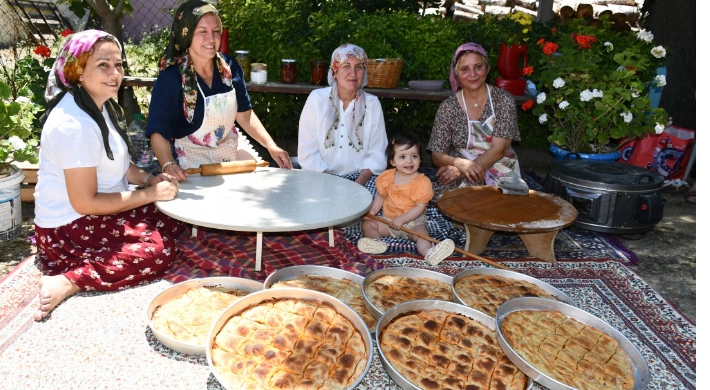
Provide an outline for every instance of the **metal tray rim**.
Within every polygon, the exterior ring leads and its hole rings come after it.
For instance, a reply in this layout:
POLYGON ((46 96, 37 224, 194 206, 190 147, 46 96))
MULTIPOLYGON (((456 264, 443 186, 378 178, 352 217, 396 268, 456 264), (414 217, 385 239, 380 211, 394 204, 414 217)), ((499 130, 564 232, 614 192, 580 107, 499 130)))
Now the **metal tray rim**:
POLYGON ((541 280, 519 272, 495 268, 477 267, 463 270, 454 275, 452 285, 453 294, 456 302, 466 305, 462 298, 458 294, 455 286, 458 281, 467 276, 477 274, 500 276, 513 279, 522 280, 532 283, 549 293, 558 296, 564 302, 573 306, 577 306, 576 302, 563 292, 555 287, 541 280))
POLYGON ((383 275, 405 276, 426 277, 434 279, 449 284, 453 294, 453 277, 437 271, 410 267, 390 267, 374 271, 366 276, 362 284, 362 293, 365 301, 365 305, 375 319, 379 320, 383 313, 380 309, 375 306, 366 294, 366 287, 374 280, 383 275))
POLYGON ((235 288, 252 292, 263 289, 263 283, 249 279, 237 277, 207 277, 205 278, 190 279, 171 286, 162 291, 152 299, 148 306, 146 311, 148 324, 154 336, 165 346, 173 350, 190 355, 199 356, 204 356, 205 351, 204 346, 188 343, 173 339, 155 329, 152 319, 153 314, 158 307, 173 298, 191 289, 202 287, 223 286, 231 288, 235 288))
POLYGON ((270 289, 253 292, 240 300, 227 307, 213 323, 209 332, 207 345, 203 349, 210 371, 217 379, 220 384, 226 388, 226 384, 222 382, 221 377, 214 367, 210 351, 213 341, 217 334, 222 328, 228 319, 249 307, 267 300, 280 298, 313 299, 326 302, 334 306, 336 310, 352 323, 360 333, 363 339, 368 356, 368 360, 364 370, 358 378, 347 390, 353 390, 360 384, 369 371, 372 364, 374 352, 374 348, 372 336, 366 324, 354 310, 338 299, 327 294, 311 290, 296 288, 281 288, 277 289, 270 289))
POLYGON ((499 344, 505 353, 513 363, 535 381, 551 390, 576 390, 575 388, 558 381, 539 370, 529 363, 512 348, 502 334, 500 328, 503 321, 508 314, 521 310, 558 310, 562 313, 574 319, 603 332, 614 338, 622 349, 628 354, 631 361, 635 380, 634 390, 644 390, 650 382, 650 371, 645 359, 636 346, 614 327, 594 315, 579 308, 562 302, 536 297, 513 298, 505 303, 497 310, 495 321, 496 327, 496 335, 499 344))
POLYGON ((269 289, 274 284, 280 281, 289 280, 301 275, 324 276, 344 278, 352 281, 362 286, 365 277, 349 271, 331 267, 319 265, 296 265, 278 269, 269 275, 264 282, 264 289, 269 289))
MULTIPOLYGON (((420 390, 417 386, 402 375, 393 367, 380 348, 380 335, 382 331, 392 320, 405 313, 422 310, 441 310, 462 315, 479 322, 490 329, 491 331, 496 332, 496 326, 494 318, 478 310, 459 303, 437 300, 412 300, 396 305, 385 312, 378 322, 376 332, 376 342, 378 353, 381 359, 383 367, 390 377, 401 387, 405 390, 420 390)), ((530 390, 535 382, 528 376, 526 389, 530 390)))

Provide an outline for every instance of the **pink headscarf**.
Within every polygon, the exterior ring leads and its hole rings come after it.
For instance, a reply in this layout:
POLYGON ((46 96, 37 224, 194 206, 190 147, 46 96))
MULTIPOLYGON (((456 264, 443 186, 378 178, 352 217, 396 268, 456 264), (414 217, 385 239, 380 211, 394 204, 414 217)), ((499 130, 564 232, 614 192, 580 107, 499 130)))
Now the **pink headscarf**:
POLYGON ((98 39, 108 36, 114 41, 121 51, 121 45, 117 38, 111 34, 100 30, 87 30, 69 35, 65 38, 62 44, 62 48, 58 54, 49 74, 48 80, 45 91, 45 101, 49 101, 62 91, 61 85, 67 88, 71 89, 72 87, 67 80, 64 73, 64 67, 66 64, 77 60, 80 55, 91 50, 98 39))
POLYGON ((457 79, 456 75, 456 71, 455 67, 458 60, 463 54, 470 52, 474 52, 479 54, 483 56, 487 61, 488 57, 487 53, 482 46, 473 42, 460 45, 457 49, 452 59, 450 67, 450 74, 449 78, 451 86, 452 92, 455 94, 460 88, 460 84, 457 79))

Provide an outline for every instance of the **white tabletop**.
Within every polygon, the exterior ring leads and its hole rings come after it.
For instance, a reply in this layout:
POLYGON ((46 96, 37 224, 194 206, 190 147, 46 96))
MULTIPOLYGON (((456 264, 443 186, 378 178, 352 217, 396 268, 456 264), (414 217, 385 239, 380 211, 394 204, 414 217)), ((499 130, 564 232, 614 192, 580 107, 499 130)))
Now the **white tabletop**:
POLYGON ((373 197, 366 188, 352 181, 333 175, 297 169, 291 170, 275 168, 258 168, 255 172, 213 176, 190 175, 186 181, 180 183, 179 193, 174 200, 156 202, 157 208, 167 215, 179 220, 201 226, 227 230, 255 232, 278 232, 307 230, 334 226, 356 221, 369 210, 373 197))

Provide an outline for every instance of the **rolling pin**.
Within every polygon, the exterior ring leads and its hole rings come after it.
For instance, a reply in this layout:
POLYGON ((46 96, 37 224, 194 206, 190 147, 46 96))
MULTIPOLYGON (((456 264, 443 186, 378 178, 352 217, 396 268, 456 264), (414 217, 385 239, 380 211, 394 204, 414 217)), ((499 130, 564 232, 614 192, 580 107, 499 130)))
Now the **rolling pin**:
POLYGON ((254 160, 244 160, 242 161, 236 161, 207 164, 203 164, 198 168, 188 168, 186 171, 190 174, 200 173, 203 176, 207 176, 228 174, 248 172, 252 172, 256 170, 257 167, 265 167, 269 166, 269 161, 263 161, 258 163, 254 160))

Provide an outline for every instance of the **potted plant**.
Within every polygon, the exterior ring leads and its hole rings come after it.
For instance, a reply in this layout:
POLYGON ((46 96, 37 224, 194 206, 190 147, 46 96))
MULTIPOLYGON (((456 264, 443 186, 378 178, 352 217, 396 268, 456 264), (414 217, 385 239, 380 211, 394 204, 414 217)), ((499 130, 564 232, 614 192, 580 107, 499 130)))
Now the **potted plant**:
POLYGON ((534 80, 539 91, 535 99, 525 103, 523 109, 530 112, 537 117, 540 124, 548 127, 551 150, 557 147, 578 153, 598 153, 618 148, 618 140, 637 137, 656 132, 662 132, 670 121, 664 109, 651 107, 648 91, 652 83, 665 84, 665 76, 654 77, 656 69, 663 64, 666 53, 664 47, 652 45, 653 35, 645 30, 624 34, 611 31, 609 22, 605 20, 602 27, 586 27, 574 22, 566 26, 553 27, 548 36, 539 38, 530 50, 535 59, 533 72, 529 77, 534 80))

